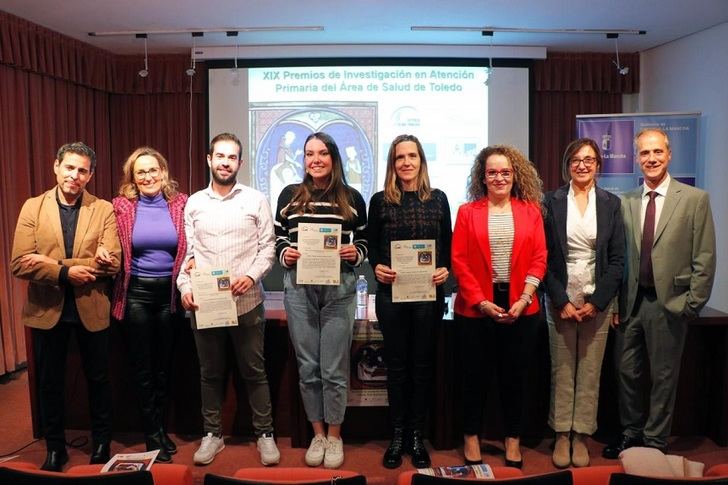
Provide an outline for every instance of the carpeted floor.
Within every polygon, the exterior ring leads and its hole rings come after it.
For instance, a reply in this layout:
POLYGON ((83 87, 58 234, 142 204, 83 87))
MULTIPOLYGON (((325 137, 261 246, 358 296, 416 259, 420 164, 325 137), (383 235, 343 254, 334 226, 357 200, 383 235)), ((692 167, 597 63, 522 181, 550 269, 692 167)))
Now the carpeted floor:
MULTIPOLYGON (((43 441, 34 441, 32 435, 27 372, 19 372, 0 379, 0 455, 19 455, 14 459, 41 464, 46 456, 43 441)), ((342 468, 357 471, 366 475, 368 483, 379 485, 393 485, 399 473, 413 468, 407 459, 399 470, 388 470, 381 465, 381 457, 388 444, 386 441, 347 442, 345 437, 345 461, 342 468)), ((248 437, 226 437, 226 448, 209 466, 192 468, 196 483, 201 483, 205 473, 211 472, 222 475, 232 475, 238 468, 260 466, 255 443, 248 437)), ((708 467, 721 463, 728 463, 728 448, 719 447, 709 439, 701 437, 678 437, 671 440, 669 451, 703 463, 708 467)), ((525 475, 554 471, 550 457, 551 439, 533 443, 526 442, 523 451, 525 475)), ((200 436, 172 435, 180 450, 174 457, 174 463, 192 465, 192 456, 199 443, 200 436)), ((289 437, 279 437, 278 443, 282 456, 280 467, 303 467, 305 449, 291 448, 289 437)), ((112 448, 113 453, 144 451, 141 433, 116 433, 112 448)), ((462 464, 461 450, 457 449, 442 451, 430 450, 434 467, 462 464)), ((484 461, 493 466, 503 466, 502 443, 489 441, 483 443, 484 461)), ((87 463, 91 445, 87 442, 82 447, 69 449, 70 465, 87 463)), ((601 458, 600 453, 604 443, 590 441, 589 445, 593 464, 614 464, 615 462, 601 458)), ((69 442, 87 441, 88 432, 69 430, 66 435, 69 442)))

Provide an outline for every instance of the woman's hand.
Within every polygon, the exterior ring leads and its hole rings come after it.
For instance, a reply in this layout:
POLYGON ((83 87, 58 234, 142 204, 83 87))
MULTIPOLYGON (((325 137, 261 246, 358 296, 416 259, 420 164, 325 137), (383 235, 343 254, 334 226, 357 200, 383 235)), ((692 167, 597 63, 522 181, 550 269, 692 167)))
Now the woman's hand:
POLYGON ((442 284, 446 282, 449 275, 447 268, 443 267, 439 267, 441 268, 437 268, 432 278, 433 283, 437 286, 442 284))
POLYGON ((573 320, 579 323, 582 321, 582 318, 575 306, 571 302, 567 302, 562 308, 559 315, 562 320, 573 320))
POLYGON ((512 323, 513 319, 512 320, 507 311, 503 308, 490 301, 485 300, 480 303, 478 307, 481 313, 495 321, 497 323, 512 323))
POLYGON ((294 248, 290 247, 285 249, 283 255, 283 259, 286 266, 290 267, 294 266, 302 254, 294 248))
POLYGON ((396 277, 396 272, 392 270, 389 266, 382 264, 377 264, 374 270, 375 278, 380 282, 386 284, 391 284, 395 281, 396 277))
POLYGON ((598 309, 591 303, 585 303, 581 308, 577 310, 577 314, 579 315, 581 319, 580 321, 588 320, 594 318, 598 313, 598 309))
POLYGON ((339 251, 340 258, 350 263, 355 263, 358 257, 358 253, 354 245, 348 244, 350 245, 342 245, 339 251))
POLYGON ((503 323, 512 323, 521 316, 522 313, 528 305, 528 302, 523 299, 524 298, 520 298, 515 301, 511 307, 508 312, 508 316, 510 317, 510 321, 503 323))

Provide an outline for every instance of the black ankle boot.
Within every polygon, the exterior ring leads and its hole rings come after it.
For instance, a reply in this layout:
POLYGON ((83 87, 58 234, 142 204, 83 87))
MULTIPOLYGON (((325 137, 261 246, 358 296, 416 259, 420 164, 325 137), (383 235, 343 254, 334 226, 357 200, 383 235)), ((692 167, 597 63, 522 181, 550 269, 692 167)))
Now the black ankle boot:
POLYGON ((395 428, 392 439, 383 457, 383 465, 385 468, 392 469, 398 468, 402 463, 402 456, 404 452, 404 432, 402 428, 395 428))
POLYGON ((416 430, 412 432, 410 453, 412 459, 412 463, 415 468, 429 468, 431 464, 431 460, 428 452, 424 444, 422 436, 420 431, 416 430))
POLYGON ((169 452, 166 450, 161 441, 160 433, 156 431, 155 433, 147 434, 145 439, 147 451, 159 450, 158 454, 155 461, 163 463, 171 462, 172 458, 169 452))
POLYGON ((160 437, 160 441, 163 447, 170 455, 174 455, 177 451, 176 445, 167 434, 164 429, 160 427, 159 432, 160 437))

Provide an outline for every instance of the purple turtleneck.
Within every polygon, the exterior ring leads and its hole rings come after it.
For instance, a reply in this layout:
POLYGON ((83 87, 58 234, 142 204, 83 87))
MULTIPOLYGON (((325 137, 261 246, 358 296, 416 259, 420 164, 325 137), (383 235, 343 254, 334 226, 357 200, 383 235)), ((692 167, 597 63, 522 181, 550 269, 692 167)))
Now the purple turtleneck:
POLYGON ((132 236, 132 249, 131 274, 144 277, 163 277, 172 275, 177 246, 177 235, 171 219, 167 202, 161 192, 152 198, 141 194, 137 205, 135 221, 132 236))

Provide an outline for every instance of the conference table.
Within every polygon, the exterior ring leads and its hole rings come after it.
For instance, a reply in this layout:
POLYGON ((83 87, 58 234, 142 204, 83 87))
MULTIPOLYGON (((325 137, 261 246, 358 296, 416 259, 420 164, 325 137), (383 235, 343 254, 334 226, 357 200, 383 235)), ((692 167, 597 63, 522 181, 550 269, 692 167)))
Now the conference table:
MULTIPOLYGON (((705 307, 699 318, 690 323, 683 359, 672 435, 689 436, 707 436, 721 446, 728 446, 728 313, 705 307)), ((265 303, 266 313, 265 359, 273 407, 275 433, 279 436, 290 436, 293 447, 306 447, 312 435, 300 398, 295 356, 289 339, 281 292, 269 292, 265 303)), ((451 312, 438 328, 436 337, 435 376, 430 406, 428 436, 435 449, 448 449, 461 445, 460 404, 456 336, 451 312)), ((168 431, 195 438, 202 435, 202 420, 200 412, 199 367, 189 320, 180 317, 170 382, 168 420, 168 431)), ((141 432, 141 421, 135 399, 135 390, 129 376, 126 353, 119 322, 112 324, 110 363, 114 409, 114 432, 141 432)), ((550 380, 548 334, 544 320, 529 375, 530 397, 526 403, 527 426, 524 434, 525 442, 552 435, 547 426, 550 380)), ((90 429, 85 381, 75 340, 71 338, 71 346, 66 375, 66 429, 90 429)), ((237 374, 233 360, 228 358, 229 378, 223 406, 223 428, 225 434, 252 438, 253 434, 244 383, 237 374)), ((390 438, 385 406, 348 406, 343 430, 348 442, 390 438)), ((607 441, 619 433, 612 347, 613 336, 611 330, 602 372, 598 419, 599 429, 595 438, 607 441)), ((490 439, 500 439, 502 430, 497 387, 494 381, 488 383, 483 436, 490 439)), ((34 436, 41 436, 30 331, 26 333, 33 429, 34 436)))

